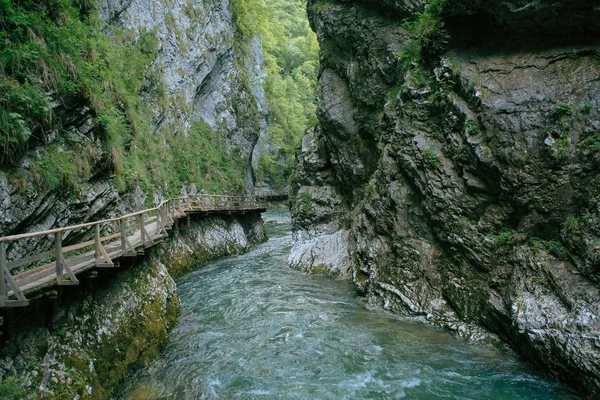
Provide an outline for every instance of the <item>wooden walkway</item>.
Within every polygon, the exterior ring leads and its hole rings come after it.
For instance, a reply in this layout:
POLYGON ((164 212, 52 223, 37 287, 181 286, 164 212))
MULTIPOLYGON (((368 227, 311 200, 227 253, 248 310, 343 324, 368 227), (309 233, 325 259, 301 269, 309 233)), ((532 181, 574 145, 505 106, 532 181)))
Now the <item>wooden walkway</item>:
POLYGON ((185 218, 188 227, 192 214, 228 214, 265 211, 266 205, 265 198, 242 196, 202 195, 165 200, 159 206, 116 218, 109 219, 44 231, 4 237, 0 237, 0 307, 13 307, 28 306, 26 295, 54 285, 63 286, 80 284, 77 275, 94 268, 113 268, 119 266, 119 258, 132 257, 143 254, 145 249, 160 243, 162 239, 168 236, 168 230, 179 228, 179 220, 185 218), (49 251, 44 251, 31 254, 21 254, 20 250, 25 242, 30 247, 54 247, 49 251))

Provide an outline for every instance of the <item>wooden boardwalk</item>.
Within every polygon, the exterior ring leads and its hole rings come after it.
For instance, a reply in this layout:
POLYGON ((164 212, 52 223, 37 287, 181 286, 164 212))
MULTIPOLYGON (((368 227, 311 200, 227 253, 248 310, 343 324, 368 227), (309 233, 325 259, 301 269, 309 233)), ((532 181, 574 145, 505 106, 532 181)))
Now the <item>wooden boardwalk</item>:
POLYGON ((0 307, 12 307, 27 306, 29 302, 26 295, 54 285, 63 286, 80 284, 77 275, 94 268, 113 268, 119 266, 119 259, 143 254, 145 249, 157 244, 168 235, 169 230, 178 228, 180 219, 185 218, 187 226, 193 214, 228 214, 265 211, 266 205, 265 198, 243 196, 197 195, 166 200, 156 207, 114 218, 44 231, 4 237, 0 237, 0 307), (29 254, 20 254, 24 242, 29 247, 54 247, 49 251, 42 251, 29 254))

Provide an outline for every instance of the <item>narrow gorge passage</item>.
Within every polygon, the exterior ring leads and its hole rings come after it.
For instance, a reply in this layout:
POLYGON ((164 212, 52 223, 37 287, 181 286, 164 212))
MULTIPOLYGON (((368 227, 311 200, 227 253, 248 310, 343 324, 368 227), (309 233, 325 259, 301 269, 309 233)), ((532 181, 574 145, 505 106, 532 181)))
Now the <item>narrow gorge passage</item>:
POLYGON ((179 279, 177 283, 181 297, 182 313, 177 326, 171 333, 169 345, 159 359, 130 377, 121 394, 121 399, 258 399, 386 399, 395 398, 422 399, 577 399, 560 385, 543 380, 509 354, 478 345, 463 342, 443 331, 415 321, 365 306, 349 282, 311 276, 287 267, 286 261, 291 245, 290 218, 287 211, 277 210, 262 214, 269 230, 270 240, 246 254, 213 262, 179 279))

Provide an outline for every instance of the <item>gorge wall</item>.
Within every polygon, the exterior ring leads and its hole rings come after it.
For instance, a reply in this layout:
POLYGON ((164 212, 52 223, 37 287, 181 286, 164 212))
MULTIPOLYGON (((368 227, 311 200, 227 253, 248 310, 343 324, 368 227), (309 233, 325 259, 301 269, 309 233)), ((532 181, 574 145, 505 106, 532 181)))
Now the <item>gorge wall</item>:
MULTIPOLYGON (((67 1, 59 7, 43 2, 36 6, 7 2, 2 9, 3 30, 11 37, 3 41, 2 57, 16 59, 3 64, 0 103, 3 115, 0 139, 0 234, 8 235, 65 226, 108 217, 158 203, 161 199, 184 193, 253 192, 252 161, 254 146, 266 128, 267 103, 264 97, 261 41, 240 31, 233 3, 218 0, 176 1, 103 0, 85 5, 67 1)), ((48 247, 46 243, 31 243, 32 247, 48 247)))
POLYGON ((304 137, 293 177, 291 202, 295 243, 289 262, 293 266, 315 272, 353 279, 356 287, 371 302, 402 314, 417 316, 472 340, 499 336, 528 360, 591 398, 600 390, 600 121, 600 9, 593 1, 428 1, 355 1, 309 0, 309 18, 321 44, 318 115, 320 123, 304 137))
POLYGON ((175 326, 179 310, 179 301, 173 278, 209 260, 226 255, 239 254, 266 240, 264 226, 259 214, 249 214, 241 217, 210 217, 192 221, 191 227, 175 232, 160 245, 149 249, 143 259, 136 259, 132 264, 109 270, 102 270, 92 279, 79 277, 83 281, 79 287, 48 290, 31 301, 31 305, 24 309, 12 309, 4 310, 0 327, 2 344, 0 348, 0 396, 4 399, 37 398, 54 399, 75 398, 101 399, 114 398, 115 391, 130 371, 151 361, 167 343, 169 330, 175 326))
MULTIPOLYGON (((125 0, 20 2, 7 0, 0 3, 0 236, 45 230, 113 217, 158 204, 163 199, 190 193, 253 193, 252 156, 256 143, 267 127, 262 42, 240 27, 239 1, 218 0, 176 1, 125 0)), ((215 257, 242 252, 266 238, 260 216, 218 217, 193 222, 192 230, 184 230, 149 252, 142 262, 82 278, 82 286, 45 292, 25 309, 2 310, 0 358, 0 398, 109 398, 130 368, 152 359, 167 342, 167 330, 174 326, 179 308, 176 290, 172 277, 215 257)), ((32 239, 7 248, 8 260, 22 258, 29 251, 39 252, 53 248, 51 241, 32 239)), ((62 237, 66 245, 74 239, 68 233, 62 237)))

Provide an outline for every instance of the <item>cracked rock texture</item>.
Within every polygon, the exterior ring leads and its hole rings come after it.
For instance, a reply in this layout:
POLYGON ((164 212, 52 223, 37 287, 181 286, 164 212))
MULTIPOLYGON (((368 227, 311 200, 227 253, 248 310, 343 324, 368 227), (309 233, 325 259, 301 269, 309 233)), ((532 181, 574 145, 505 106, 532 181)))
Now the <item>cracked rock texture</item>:
POLYGON ((27 308, 5 310, 0 328, 2 344, 0 348, 0 380, 5 386, 9 375, 21 389, 23 398, 79 398, 102 399, 114 398, 115 391, 125 378, 128 372, 151 361, 168 342, 168 332, 176 323, 179 312, 179 301, 173 277, 198 266, 202 263, 222 256, 241 253, 266 240, 264 226, 259 214, 249 214, 242 217, 213 217, 192 221, 191 228, 172 233, 161 245, 148 249, 146 256, 132 265, 123 265, 119 268, 101 270, 95 279, 82 279, 82 285, 60 291, 50 290, 41 295, 27 308))
MULTIPOLYGON (((107 23, 105 30, 108 34, 116 27, 126 30, 137 40, 144 32, 155 31, 158 42, 158 59, 154 66, 157 81, 164 83, 165 98, 156 90, 149 90, 144 100, 156 112, 150 116, 153 131, 163 128, 174 135, 187 133, 193 122, 203 120, 214 129, 223 129, 227 134, 227 146, 246 163, 247 191, 253 191, 252 164, 252 153, 260 135, 265 133, 267 109, 263 86, 265 73, 262 69, 262 49, 260 40, 253 40, 244 55, 237 49, 236 30, 228 0, 187 0, 165 1, 133 0, 99 0, 100 17, 107 23), (161 101, 167 101, 168 107, 161 107, 161 101)), ((40 187, 28 170, 31 159, 25 156, 13 169, 26 179, 21 182, 14 182, 6 171, 0 171, 0 235, 4 236, 54 228, 107 218, 129 211, 137 211, 147 204, 146 198, 153 198, 157 205, 164 193, 143 193, 137 188, 121 193, 115 188, 113 176, 108 176, 102 168, 94 168, 80 193, 71 193, 66 190, 50 190, 40 187)), ((62 130, 89 139, 96 166, 104 164, 105 151, 96 131, 94 112, 87 105, 74 101, 67 103, 56 101, 52 103, 54 117, 63 121, 62 130)), ((34 240, 18 249, 9 248, 9 258, 17 257, 24 249, 43 250, 51 247, 51 243, 39 243, 34 240)), ((49 146, 58 136, 58 131, 47 134, 49 146)), ((181 193, 198 191, 196 187, 182 187, 181 193)), ((43 154, 47 151, 42 145, 33 152, 43 154)))
POLYGON ((415 19, 424 6, 422 1, 309 1, 309 18, 322 46, 318 117, 321 124, 308 132, 298 153, 291 198, 295 244, 289 262, 296 267, 337 276, 351 276, 357 289, 371 302, 402 314, 417 316, 472 340, 500 337, 527 359, 590 398, 600 396, 600 46, 600 8, 594 1, 448 1, 442 11, 443 45, 427 59, 405 59, 415 39, 401 21, 415 19))

